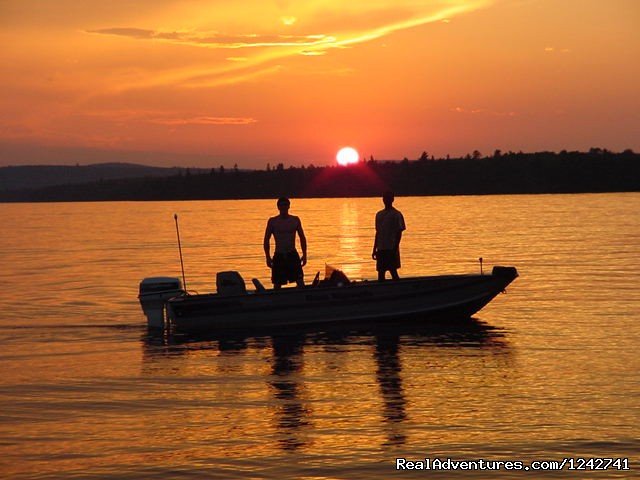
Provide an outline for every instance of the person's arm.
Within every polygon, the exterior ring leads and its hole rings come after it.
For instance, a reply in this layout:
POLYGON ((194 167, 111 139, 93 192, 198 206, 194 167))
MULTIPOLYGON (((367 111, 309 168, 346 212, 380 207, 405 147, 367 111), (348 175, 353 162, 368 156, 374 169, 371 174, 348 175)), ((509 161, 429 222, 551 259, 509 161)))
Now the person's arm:
POLYGON ((401 240, 403 231, 406 229, 406 226, 403 215, 399 212, 399 216, 397 239, 395 249, 399 251, 399 247, 401 240))
POLYGON ((264 237, 263 246, 265 254, 267 267, 272 268, 272 259, 270 253, 270 238, 273 232, 272 224, 270 219, 267 224, 264 237))
POLYGON ((377 229, 376 231, 372 252, 372 259, 376 260, 377 258, 377 253, 378 237, 379 235, 377 229))
POLYGON ((301 263, 303 267, 306 265, 307 261, 307 241, 300 221, 299 220, 298 225, 297 232, 299 236, 300 240, 300 243, 302 251, 301 263))
POLYGON ((377 250, 379 239, 379 214, 376 214, 375 221, 375 232, 376 230, 374 241, 372 252, 372 259, 377 260, 377 250))
POLYGON ((402 230, 399 230, 397 234, 397 239, 395 247, 396 252, 398 249, 399 251, 399 246, 401 241, 402 235, 402 230))

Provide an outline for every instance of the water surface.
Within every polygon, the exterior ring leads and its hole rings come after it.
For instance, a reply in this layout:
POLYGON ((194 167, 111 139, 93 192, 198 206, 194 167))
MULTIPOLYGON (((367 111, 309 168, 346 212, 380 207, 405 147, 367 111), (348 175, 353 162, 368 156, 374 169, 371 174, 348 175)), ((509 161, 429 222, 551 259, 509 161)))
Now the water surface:
MULTIPOLYGON (((474 319, 434 325, 396 324, 379 329, 363 324, 348 330, 299 330, 258 337, 210 338, 171 338, 148 335, 136 297, 139 280, 150 275, 181 276, 173 214, 178 212, 188 288, 202 293, 214 290, 215 271, 235 269, 270 284, 261 244, 266 218, 277 213, 274 200, 0 205, 2 268, 0 381, 0 470, 5 478, 422 478, 431 472, 395 472, 395 458, 517 459, 525 461, 571 457, 630 457, 633 471, 604 471, 606 478, 638 476, 640 377, 637 351, 640 344, 640 194, 623 194, 397 198, 396 205, 404 214, 408 228, 402 241, 403 276, 479 271, 478 257, 483 257, 487 269, 496 264, 516 266, 522 276, 474 319)), ((382 207, 379 199, 293 200, 291 212, 301 216, 309 242, 308 281, 328 263, 340 267, 352 278, 375 278, 371 254, 374 213, 382 207)), ((479 471, 476 476, 494 478, 496 473, 479 471)), ((561 479, 567 471, 543 474, 561 479)), ((578 472, 578 477, 596 476, 596 472, 578 472)))

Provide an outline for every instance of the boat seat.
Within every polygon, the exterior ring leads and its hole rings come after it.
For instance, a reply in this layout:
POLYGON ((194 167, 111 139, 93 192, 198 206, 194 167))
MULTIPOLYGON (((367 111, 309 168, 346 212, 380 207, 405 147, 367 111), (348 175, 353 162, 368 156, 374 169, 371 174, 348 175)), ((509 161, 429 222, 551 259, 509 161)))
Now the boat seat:
POLYGON ((494 266, 492 271, 492 275, 504 277, 513 280, 518 277, 518 273, 516 268, 514 267, 494 266))
POLYGON ((332 286, 330 287, 338 286, 342 286, 347 285, 351 283, 345 273, 338 269, 334 269, 331 273, 330 277, 323 280, 319 282, 319 286, 332 286))
POLYGON ((254 278, 253 277, 252 282, 256 289, 256 292, 263 292, 266 290, 262 283, 256 278, 254 278))
POLYGON ((216 273, 216 286, 218 294, 223 295, 238 295, 247 293, 244 281, 241 275, 236 271, 225 271, 216 273))

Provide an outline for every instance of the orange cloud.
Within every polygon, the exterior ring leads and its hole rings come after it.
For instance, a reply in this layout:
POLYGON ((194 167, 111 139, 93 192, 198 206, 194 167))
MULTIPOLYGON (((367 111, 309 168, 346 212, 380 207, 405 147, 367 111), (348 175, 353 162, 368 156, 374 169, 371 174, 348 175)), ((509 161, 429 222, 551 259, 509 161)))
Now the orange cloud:
POLYGON ((102 111, 83 114, 79 116, 99 118, 116 122, 135 122, 150 123, 162 125, 247 125, 257 123, 257 119, 250 117, 243 117, 196 115, 183 115, 179 116, 166 112, 126 110, 116 110, 114 111, 102 111))
MULTIPOLYGON (((372 17, 378 24, 361 25, 359 29, 348 28, 350 23, 337 21, 332 29, 328 24, 320 24, 329 31, 322 33, 308 31, 295 34, 267 33, 251 33, 265 28, 256 25, 244 27, 250 31, 230 34, 204 29, 185 31, 123 27, 104 28, 85 30, 86 33, 121 37, 141 41, 157 41, 165 43, 214 49, 244 49, 253 52, 242 57, 226 57, 232 62, 210 62, 206 65, 176 68, 149 76, 140 71, 128 79, 122 78, 116 90, 122 90, 171 85, 191 88, 200 87, 214 87, 247 81, 260 76, 278 71, 277 66, 255 70, 259 66, 293 56, 319 57, 327 54, 331 49, 352 48, 359 44, 373 41, 400 31, 436 22, 449 21, 452 17, 491 5, 496 0, 451 0, 444 5, 436 3, 417 4, 408 0, 399 0, 394 5, 393 15, 391 17, 388 2, 374 2, 366 5, 352 4, 338 9, 338 4, 325 2, 302 15, 287 15, 280 18, 280 27, 283 18, 297 20, 286 28, 302 29, 303 19, 321 17, 338 19, 345 18, 372 17)), ((308 20, 304 28, 310 30, 317 28, 318 23, 308 20)))
POLYGON ((225 35, 214 32, 197 34, 185 32, 164 32, 134 28, 108 28, 96 30, 87 30, 87 33, 105 35, 121 36, 134 39, 151 40, 160 40, 201 47, 233 49, 266 47, 317 46, 334 43, 336 38, 323 35, 272 35, 250 34, 225 35))
POLYGON ((244 125, 249 125, 257 122, 255 118, 243 117, 196 117, 192 118, 161 118, 149 120, 153 123, 164 125, 244 125))
POLYGON ((512 117, 519 115, 515 112, 511 111, 506 112, 500 111, 494 111, 480 108, 472 109, 467 109, 460 107, 456 107, 450 110, 457 113, 466 114, 470 114, 474 115, 477 114, 481 114, 495 116, 505 116, 512 117))

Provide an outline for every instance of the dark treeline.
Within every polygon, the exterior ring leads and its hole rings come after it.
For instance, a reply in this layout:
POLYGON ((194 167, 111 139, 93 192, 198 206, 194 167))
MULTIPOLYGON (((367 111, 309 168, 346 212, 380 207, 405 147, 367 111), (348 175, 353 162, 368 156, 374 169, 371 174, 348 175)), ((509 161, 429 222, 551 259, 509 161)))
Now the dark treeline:
POLYGON ((152 177, 100 181, 78 185, 56 186, 27 190, 0 192, 0 201, 95 201, 118 200, 168 200, 274 198, 283 195, 300 198, 309 197, 343 197, 376 196, 386 189, 392 189, 398 195, 452 195, 477 194, 558 193, 640 191, 640 156, 629 149, 619 154, 593 147, 589 152, 573 152, 503 153, 496 151, 493 156, 483 157, 477 152, 464 158, 448 159, 434 159, 425 153, 418 159, 395 162, 370 160, 351 167, 296 167, 284 168, 282 164, 273 169, 257 171, 242 171, 235 169, 213 169, 205 174, 194 174, 187 170, 181 174, 162 178, 152 177))
MULTIPOLYGON (((181 167, 173 167, 169 168, 148 166, 135 164, 117 163, 103 163, 101 164, 79 165, 28 165, 0 167, 0 191, 41 188, 58 185, 83 184, 93 182, 99 179, 110 180, 129 178, 174 176, 184 172, 187 168, 181 167)), ((207 170, 198 169, 202 172, 207 170)))

